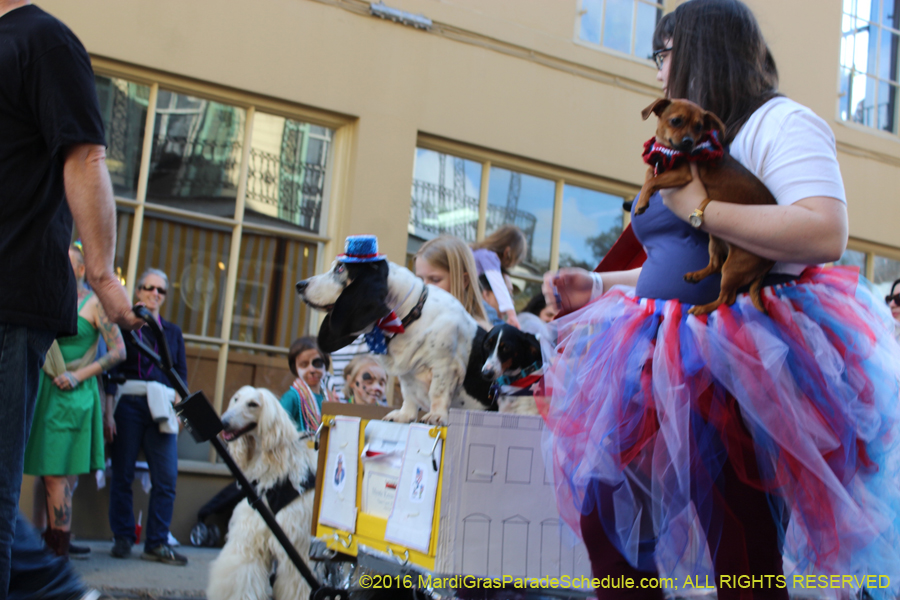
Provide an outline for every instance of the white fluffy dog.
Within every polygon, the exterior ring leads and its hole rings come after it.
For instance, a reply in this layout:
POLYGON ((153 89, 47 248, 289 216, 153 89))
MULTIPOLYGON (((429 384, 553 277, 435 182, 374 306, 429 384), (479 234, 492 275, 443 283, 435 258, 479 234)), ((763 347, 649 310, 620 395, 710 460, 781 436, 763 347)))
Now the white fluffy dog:
MULTIPOLYGON (((316 467, 316 454, 301 437, 287 413, 272 393, 266 389, 243 386, 232 398, 222 420, 225 427, 223 438, 230 443, 230 450, 237 464, 255 486, 258 494, 274 509, 286 498, 291 500, 277 511, 276 519, 303 559, 308 559, 316 467), (296 497, 290 487, 300 493, 296 497)), ((311 590, 258 513, 244 499, 235 509, 229 524, 226 544, 217 558, 211 565, 207 593, 208 600, 266 600, 271 593, 276 600, 307 599, 311 590), (278 560, 274 586, 270 588, 269 579, 274 560, 278 560)))

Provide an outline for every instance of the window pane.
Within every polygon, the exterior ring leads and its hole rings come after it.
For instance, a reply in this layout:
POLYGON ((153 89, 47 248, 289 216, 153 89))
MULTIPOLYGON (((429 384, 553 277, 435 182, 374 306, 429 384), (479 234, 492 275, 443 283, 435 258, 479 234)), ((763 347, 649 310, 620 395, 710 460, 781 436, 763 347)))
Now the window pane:
POLYGON ((318 232, 320 228, 320 221, 326 176, 328 155, 332 140, 332 130, 273 115, 258 112, 254 118, 252 141, 248 174, 245 220, 270 224, 288 222, 304 230, 318 232))
POLYGON ((876 20, 878 13, 878 0, 856 0, 856 16, 862 19, 871 20, 876 20))
POLYGON ((853 66, 858 72, 875 74, 876 71, 875 66, 877 54, 876 36, 871 34, 877 32, 870 23, 862 20, 857 20, 854 48, 853 66))
POLYGON ((842 35, 841 44, 841 56, 840 65, 846 67, 852 67, 853 61, 855 36, 852 32, 852 19, 845 15, 843 21, 846 33, 842 35))
POLYGON ((865 273, 866 254, 863 252, 847 249, 838 261, 836 261, 834 265, 854 266, 858 267, 862 273, 865 273))
POLYGON ((623 198, 616 196, 566 184, 564 191, 559 256, 559 267, 578 266, 592 271, 621 233, 623 228, 623 198))
MULTIPOLYGON (((219 344, 203 344, 186 340, 185 344, 188 378, 187 385, 190 392, 203 391, 212 402, 215 389, 219 350, 219 344)), ((191 435, 179 435, 177 447, 178 458, 186 460, 208 461, 210 448, 209 442, 197 443, 191 435)))
POLYGON ((134 218, 133 210, 129 207, 117 207, 116 234, 116 243, 114 259, 114 267, 117 275, 122 282, 126 285, 125 276, 127 273, 127 266, 129 258, 134 218))
POLYGON ((596 44, 600 44, 600 34, 602 18, 603 0, 582 0, 582 12, 580 22, 579 36, 581 40, 596 44))
POLYGON ((130 199, 135 199, 143 145, 143 139, 150 88, 146 86, 120 79, 96 75, 95 82, 102 116, 106 133, 107 155, 106 161, 115 195, 130 199))
POLYGON ((552 181, 492 166, 490 173, 486 235, 503 225, 512 224, 517 226, 524 232, 528 245, 526 257, 521 266, 529 273, 539 276, 549 269, 551 228, 553 217, 553 207, 556 184, 552 181))
POLYGON ((234 215, 246 110, 216 102, 160 89, 158 96, 148 187, 148 202, 230 218, 234 215))
POLYGON ((850 117, 852 121, 870 126, 875 126, 875 80, 858 73, 851 76, 850 81, 850 92, 849 107, 851 111, 850 117))
MULTIPOLYGON (((877 5, 881 3, 881 21, 883 25, 896 29, 900 29, 900 15, 898 12, 897 0, 872 0, 874 9, 872 14, 878 14, 879 12, 877 5)), ((864 0, 858 0, 861 2, 864 0)))
POLYGON ((295 291, 296 282, 315 274, 316 244, 244 232, 242 239, 235 295, 234 316, 230 339, 237 341, 283 347, 288 347, 292 340, 308 330, 308 310, 295 291))
POLYGON ((148 268, 162 269, 169 277, 169 290, 160 312, 162 317, 180 326, 184 333, 220 338, 224 305, 227 265, 231 240, 231 231, 188 222, 172 220, 148 215, 144 221, 141 236, 141 248, 138 260, 138 277, 148 268))
POLYGON ((631 53, 632 22, 635 0, 606 0, 603 29, 603 46, 625 53, 631 53))
POLYGON ((639 2, 637 8, 635 35, 635 44, 634 55, 640 58, 652 59, 652 39, 657 24, 662 15, 662 10, 658 5, 639 2))
POLYGON ((874 258, 874 278, 873 282, 881 291, 883 296, 889 294, 892 284, 895 280, 900 279, 900 261, 876 255, 874 258))
POLYGON ((416 151, 409 223, 410 233, 421 239, 430 239, 442 233, 454 234, 467 242, 475 242, 479 215, 479 201, 482 167, 480 163, 418 147, 416 151))
POLYGON ((881 43, 879 65, 879 77, 883 79, 894 81, 898 81, 898 40, 900 36, 887 30, 882 30, 881 35, 881 43))
POLYGON ((897 86, 886 82, 879 82, 878 107, 878 127, 882 130, 890 132, 896 132, 896 112, 897 86))

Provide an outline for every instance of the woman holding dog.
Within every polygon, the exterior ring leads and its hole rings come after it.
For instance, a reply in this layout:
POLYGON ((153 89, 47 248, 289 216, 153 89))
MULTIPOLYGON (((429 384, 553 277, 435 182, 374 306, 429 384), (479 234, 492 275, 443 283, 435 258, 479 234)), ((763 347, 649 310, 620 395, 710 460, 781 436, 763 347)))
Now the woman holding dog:
MULTIPOLYGON (((738 0, 690 0, 660 22, 653 44, 666 97, 692 100, 724 121, 722 140, 733 156, 768 186, 779 204, 750 206, 710 201, 693 165, 691 183, 653 196, 646 213, 633 217, 632 228, 649 256, 641 268, 598 275, 571 268, 545 276, 546 300, 570 313, 558 320, 560 356, 544 378, 552 397, 547 417, 560 512, 586 541, 595 576, 715 575, 719 598, 788 598, 779 575, 801 573, 890 575, 893 586, 900 575, 900 550, 897 543, 900 491, 896 485, 894 447, 899 439, 900 349, 893 337, 891 316, 853 269, 819 267, 840 257, 846 244, 848 227, 844 192, 831 129, 810 110, 778 94, 777 68, 751 12, 738 0), (762 314, 743 292, 735 303, 698 318, 687 309, 718 297, 717 276, 695 285, 682 281, 683 274, 707 265, 709 233, 777 263, 764 281, 762 314), (717 576, 760 576, 767 584, 743 588, 717 576)), ((597 590, 600 598, 663 598, 662 590, 597 590)))

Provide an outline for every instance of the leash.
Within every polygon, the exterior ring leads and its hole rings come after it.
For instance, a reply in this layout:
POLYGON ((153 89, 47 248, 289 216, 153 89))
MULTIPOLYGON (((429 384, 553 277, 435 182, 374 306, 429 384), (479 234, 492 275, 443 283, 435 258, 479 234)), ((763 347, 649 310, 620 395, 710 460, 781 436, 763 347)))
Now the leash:
MULTIPOLYGON (((364 335, 369 351, 375 354, 386 354, 388 345, 395 335, 405 332, 406 328, 421 317, 424 304, 428 295, 427 283, 424 286, 417 303, 413 308, 402 320, 398 319, 393 309, 389 315, 379 320, 370 332, 364 335)), ((408 299, 415 286, 415 282, 404 299, 398 304, 398 308, 408 299)))
MULTIPOLYGON (((310 490, 315 488, 316 478, 312 471, 308 470, 306 477, 301 484, 299 489, 294 487, 287 476, 281 479, 271 488, 265 491, 266 500, 272 513, 276 514, 298 497, 310 490)), ((258 481, 254 480, 251 482, 254 487, 258 487, 258 481)))

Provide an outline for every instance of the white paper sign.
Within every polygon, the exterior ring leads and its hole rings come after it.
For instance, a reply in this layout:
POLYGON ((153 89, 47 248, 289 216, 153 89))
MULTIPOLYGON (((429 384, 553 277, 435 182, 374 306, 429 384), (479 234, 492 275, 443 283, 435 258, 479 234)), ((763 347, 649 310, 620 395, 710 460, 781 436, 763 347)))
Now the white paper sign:
POLYGON ((392 510, 387 522, 385 540, 397 543, 416 550, 427 553, 430 545, 441 454, 442 443, 440 439, 429 436, 430 426, 421 424, 410 425, 399 480, 392 510))
POLYGON ((387 520, 391 512, 401 472, 403 453, 408 435, 408 425, 374 420, 367 424, 365 432, 365 445, 359 460, 363 471, 361 502, 360 510, 364 513, 387 520))
POLYGON ((335 416, 335 422, 329 429, 328 448, 319 515, 319 520, 321 524, 337 528, 344 531, 355 533, 356 515, 356 498, 359 448, 359 431, 360 421, 359 417, 335 416))

